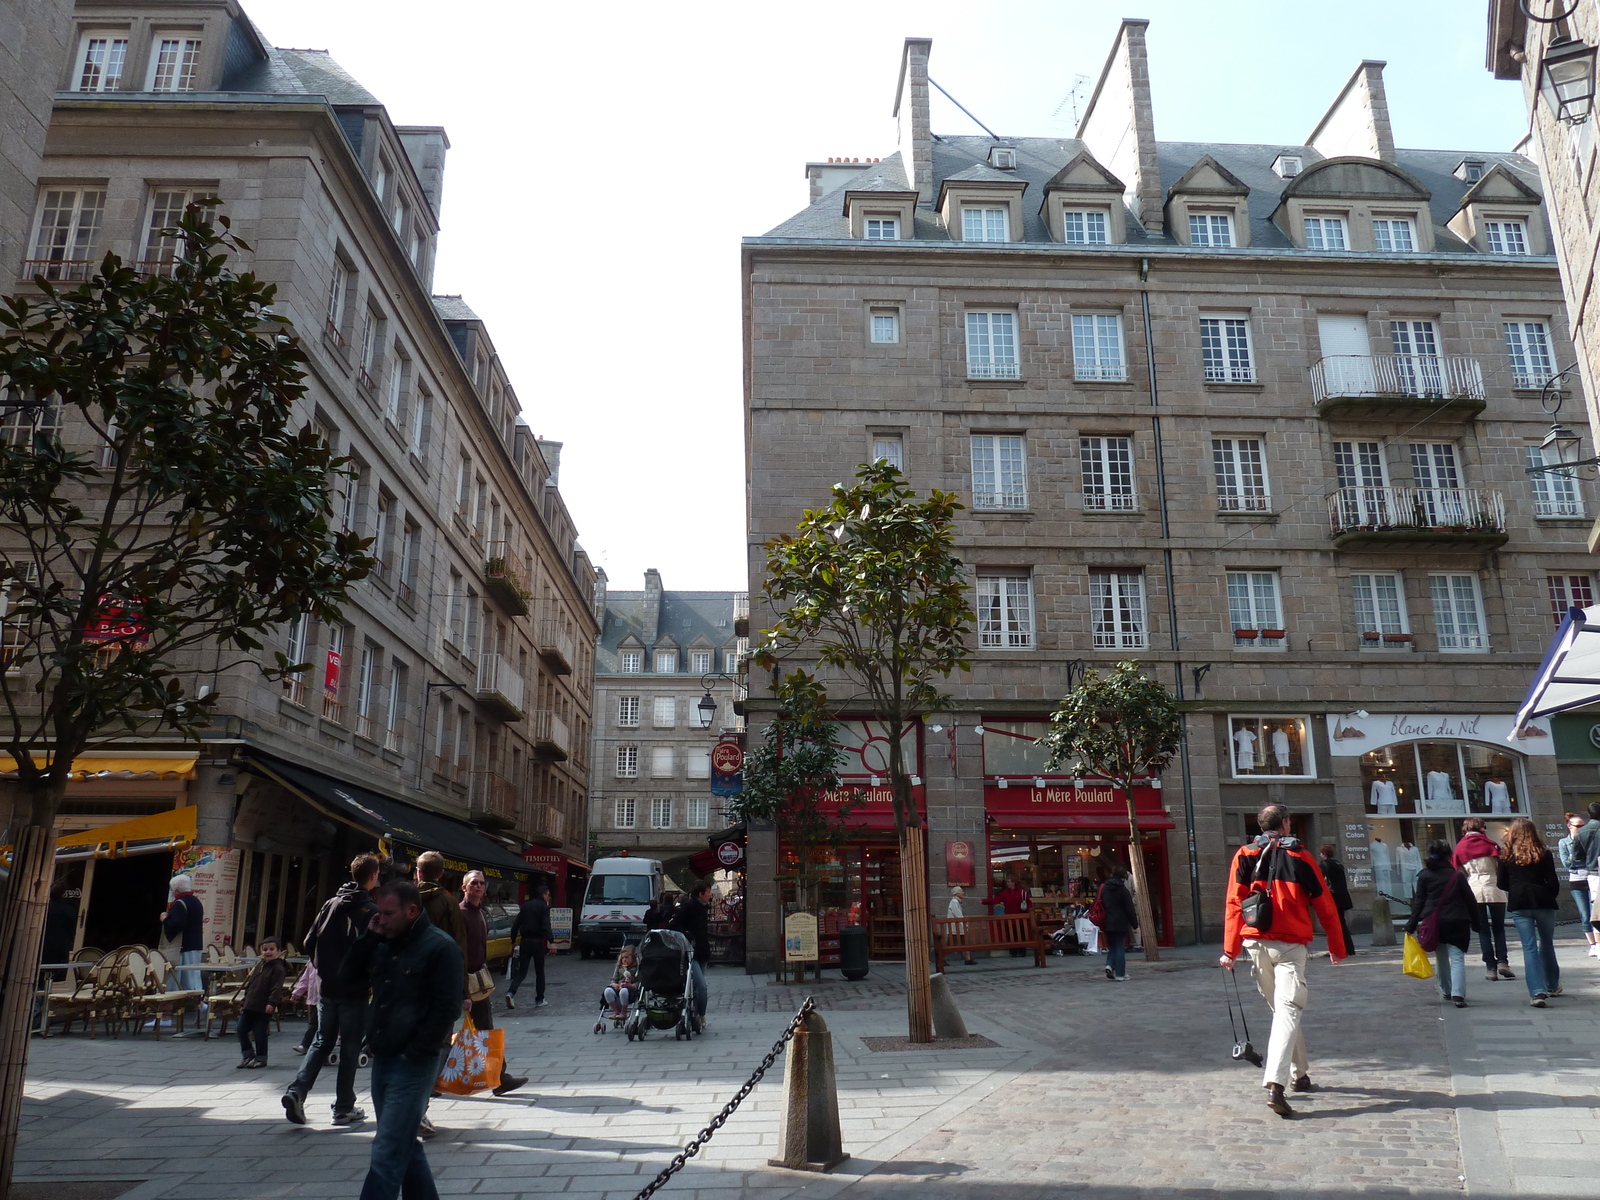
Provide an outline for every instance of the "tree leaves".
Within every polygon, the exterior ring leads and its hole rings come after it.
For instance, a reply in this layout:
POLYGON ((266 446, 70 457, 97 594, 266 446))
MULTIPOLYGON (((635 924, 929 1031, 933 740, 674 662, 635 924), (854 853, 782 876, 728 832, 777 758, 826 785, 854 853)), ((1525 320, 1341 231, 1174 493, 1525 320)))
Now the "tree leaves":
POLYGON ((1160 775, 1179 749, 1182 736, 1182 716, 1170 691, 1145 675, 1134 661, 1122 661, 1106 677, 1094 670, 1087 671, 1076 688, 1063 698, 1042 741, 1049 751, 1049 769, 1070 768, 1075 775, 1093 775, 1130 785, 1134 778, 1160 775))

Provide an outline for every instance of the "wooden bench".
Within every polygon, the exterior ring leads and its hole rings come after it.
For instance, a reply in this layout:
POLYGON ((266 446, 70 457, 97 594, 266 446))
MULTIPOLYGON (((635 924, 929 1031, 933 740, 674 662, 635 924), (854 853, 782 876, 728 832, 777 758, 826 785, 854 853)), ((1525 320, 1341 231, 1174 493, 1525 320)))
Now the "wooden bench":
POLYGON ((936 918, 932 921, 937 971, 944 972, 946 955, 992 950, 1021 948, 1033 950, 1036 966, 1045 967, 1048 943, 1038 926, 1036 913, 1029 912, 1011 915, 950 918, 936 918))

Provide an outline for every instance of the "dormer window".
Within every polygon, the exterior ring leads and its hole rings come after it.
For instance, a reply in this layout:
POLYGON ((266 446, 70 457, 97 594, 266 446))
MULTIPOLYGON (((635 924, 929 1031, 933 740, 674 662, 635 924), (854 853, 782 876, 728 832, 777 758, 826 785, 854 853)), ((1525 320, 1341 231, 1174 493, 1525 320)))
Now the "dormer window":
POLYGON ((868 240, 899 240, 900 236, 899 227, 899 218, 891 216, 870 217, 864 219, 864 238, 868 240))
POLYGON ((1228 214, 1212 213, 1190 213, 1189 220, 1190 244, 1197 247, 1233 247, 1234 243, 1232 215, 1228 214))
POLYGON ((75 85, 76 90, 84 92, 114 91, 121 87, 129 38, 108 33, 85 33, 81 41, 75 85))
POLYGON ((1486 163, 1482 160, 1465 160, 1459 166, 1457 172, 1459 178, 1468 183, 1475 183, 1482 179, 1486 163))
POLYGON ((1008 210, 1003 207, 962 206, 962 237, 963 241, 986 242, 1004 242, 1010 240, 1008 217, 1008 210))
POLYGON ((1345 222, 1342 216, 1307 216, 1304 220, 1306 248, 1312 250, 1346 250, 1348 245, 1345 222))
POLYGON ((1501 219, 1485 221, 1485 237, 1489 252, 1493 254, 1512 255, 1525 255, 1529 253, 1526 221, 1501 219))
POLYGON ((147 91, 156 92, 185 92, 194 90, 202 42, 199 38, 175 37, 158 37, 151 59, 147 91))
POLYGON ((1300 155, 1280 155, 1273 164, 1273 169, 1281 178, 1290 179, 1300 174, 1304 163, 1300 155))
POLYGON ((1109 244, 1109 213, 1105 210, 1082 210, 1064 209, 1062 213, 1062 241, 1067 244, 1109 244))
POLYGON ((1016 166, 1016 150, 1010 147, 994 146, 989 151, 988 165, 993 168, 1001 170, 1013 170, 1016 166))
POLYGON ((1416 250, 1416 242, 1414 222, 1408 218, 1391 217, 1387 218, 1375 217, 1373 221, 1374 247, 1380 253, 1410 253, 1416 250))

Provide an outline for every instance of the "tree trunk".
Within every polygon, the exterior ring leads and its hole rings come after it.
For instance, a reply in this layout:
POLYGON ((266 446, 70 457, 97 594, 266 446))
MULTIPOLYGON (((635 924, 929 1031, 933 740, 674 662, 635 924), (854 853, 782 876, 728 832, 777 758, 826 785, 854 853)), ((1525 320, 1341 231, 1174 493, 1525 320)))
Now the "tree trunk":
MULTIPOLYGON (((0 893, 0 1010, 0 1196, 9 1195, 17 1156, 17 1142, 28 1048, 44 929, 53 875, 56 834, 52 820, 38 825, 30 815, 26 824, 19 823, 8 884, 0 893)), ((32 799, 16 784, 20 818, 32 799)))
POLYGON ((1136 903, 1142 937, 1143 950, 1146 961, 1159 961, 1159 930, 1156 923, 1148 883, 1133 788, 1131 784, 1122 787, 1127 807, 1130 836, 1130 868, 1134 879, 1136 903))
POLYGON ((926 828, 920 825, 906 825, 900 837, 903 915, 908 1012, 908 1037, 914 1043, 931 1042, 933 1038, 931 1010, 930 951, 930 929, 927 899, 926 828))

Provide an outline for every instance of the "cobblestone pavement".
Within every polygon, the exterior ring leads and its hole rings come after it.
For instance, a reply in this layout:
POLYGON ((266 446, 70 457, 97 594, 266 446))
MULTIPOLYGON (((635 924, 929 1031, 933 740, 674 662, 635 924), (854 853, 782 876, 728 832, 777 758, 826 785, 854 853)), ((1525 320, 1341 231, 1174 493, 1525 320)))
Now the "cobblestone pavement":
MULTIPOLYGON (((1566 995, 1544 1010, 1529 1009, 1522 983, 1470 981, 1468 1010, 1441 1009, 1432 985, 1401 977, 1396 950, 1366 951, 1338 967, 1313 959, 1307 1036, 1320 1093, 1294 1099, 1303 1116, 1287 1123, 1264 1109, 1258 1070, 1233 1062, 1215 947, 1172 951, 1159 966, 1134 959, 1128 984, 1105 982, 1094 959, 1052 959, 1046 971, 1009 958, 950 968, 951 986, 971 1030, 998 1042, 997 1048, 871 1053, 860 1037, 904 1031, 902 969, 876 965, 868 981, 785 986, 714 968, 710 1031, 692 1044, 653 1034, 643 1045, 589 1031, 608 964, 551 959, 548 1007, 498 1013, 512 1064, 534 1081, 515 1095, 435 1101, 431 1115, 444 1132, 427 1149, 442 1193, 631 1198, 742 1084, 805 995, 814 993, 833 1031, 845 1145, 852 1160, 822 1177, 767 1167, 778 1129, 781 1063, 662 1195, 867 1200, 914 1191, 925 1200, 1031 1200, 1070 1194, 1116 1200, 1162 1196, 1556 1196, 1594 1193, 1600 1153, 1593 1046, 1600 1035, 1600 963, 1567 949, 1566 995)), ((266 1072, 235 1072, 236 1043, 69 1036, 34 1042, 24 1119, 21 1179, 144 1179, 129 1198, 354 1196, 365 1170, 371 1130, 330 1127, 331 1077, 311 1096, 308 1127, 287 1125, 276 1100, 300 1060, 289 1051, 300 1030, 286 1023, 266 1072)), ((1247 991, 1255 1044, 1265 1045, 1268 1022, 1259 998, 1247 991)))

